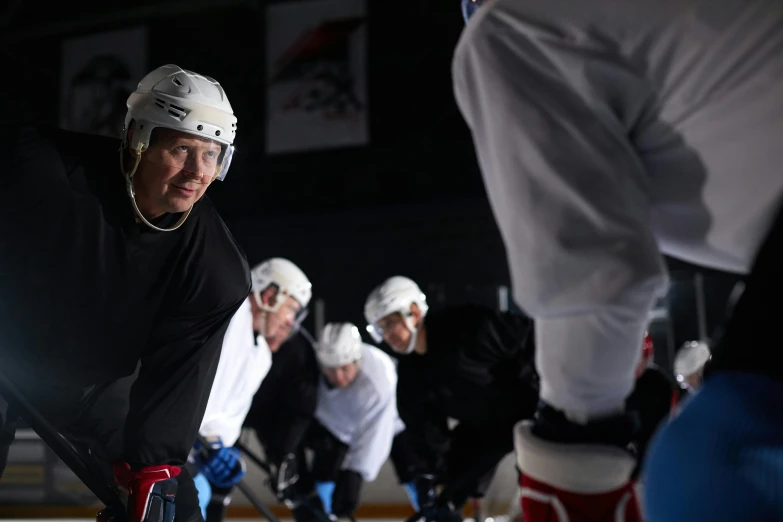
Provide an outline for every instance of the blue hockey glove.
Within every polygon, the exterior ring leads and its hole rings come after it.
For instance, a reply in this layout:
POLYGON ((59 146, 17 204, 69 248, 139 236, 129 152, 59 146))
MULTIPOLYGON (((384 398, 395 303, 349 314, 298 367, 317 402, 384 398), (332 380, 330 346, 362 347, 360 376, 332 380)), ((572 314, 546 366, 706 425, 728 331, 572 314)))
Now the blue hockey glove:
POLYGON ((196 452, 195 459, 196 464, 199 469, 212 485, 222 488, 232 487, 241 481, 246 472, 245 464, 239 452, 236 448, 224 446, 220 437, 208 437, 209 447, 205 448, 198 440, 193 446, 196 452))

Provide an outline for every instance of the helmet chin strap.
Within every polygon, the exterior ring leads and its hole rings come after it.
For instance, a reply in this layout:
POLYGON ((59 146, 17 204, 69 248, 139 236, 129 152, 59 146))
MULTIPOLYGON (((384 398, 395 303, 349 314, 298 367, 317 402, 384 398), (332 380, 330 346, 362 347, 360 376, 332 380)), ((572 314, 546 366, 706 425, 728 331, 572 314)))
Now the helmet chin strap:
POLYGON ((408 346, 404 352, 405 354, 409 354, 414 351, 417 340, 418 333, 418 329, 413 321, 413 317, 406 317, 405 321, 408 328, 411 333, 411 338, 408 346))
POLYGON ((416 329, 412 329, 414 330, 411 330, 411 338, 410 342, 408 346, 404 352, 405 354, 409 354, 413 352, 414 350, 417 338, 418 331, 416 329))
POLYGON ((267 337, 267 326, 268 312, 266 311, 262 311, 261 314, 261 319, 260 323, 259 334, 266 339, 267 337))
POLYGON ((145 148, 141 143, 137 152, 133 167, 129 173, 125 171, 124 160, 124 149, 126 146, 126 141, 123 141, 119 149, 120 157, 120 169, 126 181, 126 190, 131 201, 134 210, 137 216, 149 227, 157 231, 164 232, 168 232, 176 230, 183 224, 190 214, 193 208, 193 205, 184 213, 173 227, 167 229, 158 227, 149 222, 142 213, 138 207, 135 197, 135 193, 133 185, 133 178, 137 170, 141 160, 141 155, 145 148))
POLYGON ((259 329, 258 333, 266 339, 267 335, 266 329, 267 325, 267 321, 269 312, 269 307, 264 304, 260 296, 260 292, 253 290, 252 297, 261 312, 259 329))

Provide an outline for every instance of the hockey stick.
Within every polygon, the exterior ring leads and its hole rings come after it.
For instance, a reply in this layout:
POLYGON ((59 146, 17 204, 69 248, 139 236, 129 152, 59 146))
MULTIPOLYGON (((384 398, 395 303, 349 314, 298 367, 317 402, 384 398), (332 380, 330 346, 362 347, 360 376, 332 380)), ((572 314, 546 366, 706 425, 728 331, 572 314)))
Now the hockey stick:
POLYGON ((115 488, 103 480, 104 476, 97 463, 89 456, 84 455, 61 434, 48 423, 4 375, 0 372, 0 393, 9 404, 15 408, 20 417, 24 419, 41 439, 57 456, 90 490, 107 508, 102 512, 104 517, 111 518, 117 522, 125 519, 125 508, 115 488))
MULTIPOLYGON (((270 522, 280 522, 274 514, 269 509, 256 495, 250 488, 244 479, 239 481, 236 486, 245 496, 251 504, 257 510, 270 522)), ((203 436, 199 434, 196 439, 201 443, 202 447, 201 454, 206 457, 208 454, 209 443, 203 436)), ((243 451, 241 445, 238 441, 234 446, 243 451)))
POLYGON ((250 488, 244 480, 241 480, 237 485, 238 489, 242 492, 249 501, 260 513, 266 517, 269 522, 279 522, 279 520, 269 509, 255 494, 250 488))
MULTIPOLYGON (((237 441, 234 446, 241 451, 253 462, 266 473, 272 479, 273 474, 270 465, 253 452, 245 445, 240 441, 237 441)), ((332 522, 329 516, 321 509, 314 505, 306 498, 302 497, 293 501, 294 503, 305 507, 316 517, 323 522, 332 522)), ((351 522, 355 522, 352 517, 351 518, 351 522)))
POLYGON ((272 474, 271 468, 268 463, 264 461, 250 450, 239 440, 233 446, 241 451, 252 461, 268 475, 272 474))
POLYGON ((314 337, 313 337, 307 329, 302 326, 298 327, 298 332, 301 333, 304 338, 314 347, 318 344, 314 337))

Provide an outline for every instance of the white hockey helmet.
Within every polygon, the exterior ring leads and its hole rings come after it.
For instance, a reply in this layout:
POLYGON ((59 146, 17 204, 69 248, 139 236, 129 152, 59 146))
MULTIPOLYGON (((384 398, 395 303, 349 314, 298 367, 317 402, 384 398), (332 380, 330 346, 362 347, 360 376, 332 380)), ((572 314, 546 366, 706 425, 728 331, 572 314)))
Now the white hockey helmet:
POLYGON ((674 366, 674 372, 678 382, 683 383, 687 377, 700 371, 711 357, 711 351, 707 343, 699 341, 690 341, 685 343, 677 353, 675 357, 674 366))
MULTIPOLYGON (((125 118, 125 128, 127 132, 131 120, 136 122, 130 145, 132 149, 138 150, 140 143, 148 147, 152 130, 158 127, 171 129, 206 138, 227 146, 233 145, 237 127, 237 120, 223 88, 216 80, 181 68, 175 65, 169 64, 160 67, 147 74, 139 83, 136 90, 130 95, 127 101, 128 111, 125 118)), ((228 165, 224 165, 218 180, 223 178, 228 165)))
POLYGON ((366 301, 364 311, 365 317, 368 323, 367 331, 378 344, 383 341, 383 331, 377 324, 383 318, 394 313, 400 313, 405 321, 407 328, 412 332, 411 341, 405 353, 410 353, 415 345, 417 326, 414 321, 410 308, 415 303, 421 311, 422 317, 426 316, 428 309, 425 295, 414 281, 404 276, 393 276, 385 281, 371 292, 366 301))
POLYGON ((333 368, 359 361, 362 355, 363 343, 358 329, 353 323, 329 323, 324 326, 319 341, 315 346, 316 358, 321 366, 327 368, 333 368))
POLYGON ((237 119, 222 87, 213 79, 170 64, 160 67, 147 74, 127 100, 127 111, 124 123, 124 144, 136 152, 136 166, 128 173, 123 169, 130 198, 139 217, 151 228, 161 231, 177 230, 189 215, 189 209, 172 229, 159 228, 149 223, 139 210, 136 204, 132 181, 143 152, 149 148, 153 130, 160 127, 183 132, 211 140, 220 145, 221 151, 216 161, 214 179, 223 180, 228 172, 234 150, 233 144, 237 127, 237 119), (132 121, 134 125, 129 144, 127 134, 132 121))
POLYGON ((256 266, 251 270, 252 291, 256 302, 263 310, 273 312, 279 308, 288 296, 292 297, 305 309, 308 305, 312 296, 312 284, 302 270, 291 261, 283 258, 271 258, 256 266), (274 306, 270 307, 262 302, 260 294, 272 284, 278 289, 278 298, 274 306))

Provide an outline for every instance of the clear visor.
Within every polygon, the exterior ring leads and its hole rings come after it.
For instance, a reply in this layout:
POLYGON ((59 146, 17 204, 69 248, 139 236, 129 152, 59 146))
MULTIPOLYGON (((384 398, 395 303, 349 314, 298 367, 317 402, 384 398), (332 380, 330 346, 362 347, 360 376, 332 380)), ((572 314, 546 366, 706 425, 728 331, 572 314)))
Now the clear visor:
POLYGON ((289 337, 289 338, 298 332, 302 329, 302 324, 309 314, 309 309, 303 308, 298 311, 293 319, 293 323, 289 337))
POLYGON ((142 160, 180 170, 185 173, 196 182, 208 184, 215 180, 223 180, 226 176, 230 166, 234 151, 234 147, 204 137, 164 128, 157 128, 152 131, 149 148, 142 153, 142 160))
POLYGON ((370 335, 373 340, 377 343, 381 343, 383 340, 383 330, 376 324, 373 323, 366 326, 366 330, 370 335))

